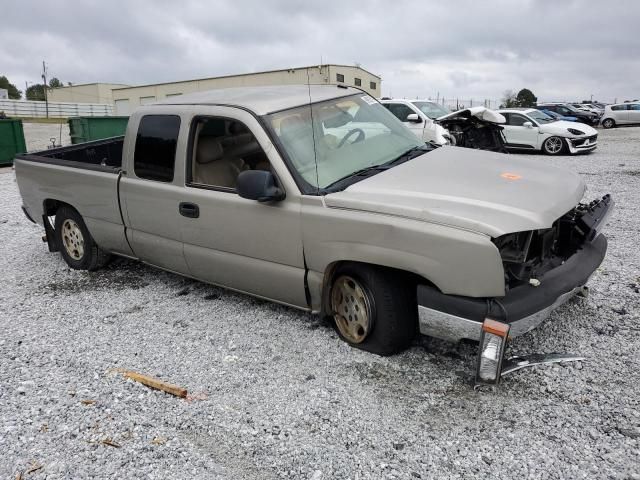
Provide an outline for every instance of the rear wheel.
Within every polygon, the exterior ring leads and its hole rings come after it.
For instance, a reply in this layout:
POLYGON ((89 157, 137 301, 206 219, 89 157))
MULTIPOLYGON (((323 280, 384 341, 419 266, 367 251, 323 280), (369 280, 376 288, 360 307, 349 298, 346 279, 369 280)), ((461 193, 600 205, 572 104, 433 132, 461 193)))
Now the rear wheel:
POLYGON ((615 127, 615 121, 609 117, 602 122, 602 126, 607 129, 615 127))
POLYGON ((390 355, 406 349, 411 343, 417 332, 417 310, 414 285, 407 281, 397 272, 364 264, 348 264, 338 268, 333 278, 329 299, 335 328, 342 339, 353 346, 380 355, 390 355))
POLYGON ((56 241, 62 256, 66 263, 73 269, 86 270, 95 270, 105 265, 108 261, 110 257, 109 253, 101 249, 97 245, 91 236, 80 214, 71 207, 63 206, 57 210, 55 218, 55 233, 56 241))
POLYGON ((550 155, 558 155, 562 153, 565 149, 565 141, 562 137, 553 136, 548 138, 543 142, 542 149, 545 154, 550 155))

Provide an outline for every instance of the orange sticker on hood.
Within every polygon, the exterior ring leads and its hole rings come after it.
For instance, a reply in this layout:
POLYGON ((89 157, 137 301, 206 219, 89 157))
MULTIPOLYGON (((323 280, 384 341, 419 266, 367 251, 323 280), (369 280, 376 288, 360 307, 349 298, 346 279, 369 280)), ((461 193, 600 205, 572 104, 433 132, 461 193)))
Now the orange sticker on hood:
POLYGON ((510 180, 517 180, 522 178, 522 176, 518 174, 506 172, 503 173, 499 175, 502 176, 500 177, 510 180))

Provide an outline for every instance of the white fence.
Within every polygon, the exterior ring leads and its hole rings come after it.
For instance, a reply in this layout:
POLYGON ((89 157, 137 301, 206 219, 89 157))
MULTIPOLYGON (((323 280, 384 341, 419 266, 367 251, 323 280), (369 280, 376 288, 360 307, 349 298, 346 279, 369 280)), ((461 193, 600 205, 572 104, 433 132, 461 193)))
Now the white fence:
MULTIPOLYGON (((113 116, 113 106, 108 104, 74 103, 48 102, 48 116, 51 118, 65 118, 77 116, 113 116)), ((0 99, 0 112, 3 111, 9 117, 32 117, 45 118, 47 115, 47 108, 44 101, 37 101, 0 99)))

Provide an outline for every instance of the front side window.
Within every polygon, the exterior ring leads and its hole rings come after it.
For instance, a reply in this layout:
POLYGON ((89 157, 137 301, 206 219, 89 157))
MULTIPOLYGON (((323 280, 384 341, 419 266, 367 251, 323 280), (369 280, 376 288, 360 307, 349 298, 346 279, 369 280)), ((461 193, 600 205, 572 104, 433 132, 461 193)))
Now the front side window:
POLYGON ((524 116, 519 114, 511 113, 510 113, 506 124, 512 126, 521 126, 526 122, 532 122, 524 116))
POLYGON ((406 105, 402 104, 392 103, 388 103, 383 105, 395 116, 402 122, 406 122, 409 114, 414 113, 411 108, 406 105))
POLYGON ((179 116, 173 115, 145 115, 141 120, 138 129, 136 140, 134 158, 134 171, 136 176, 140 178, 164 182, 173 182, 175 158, 177 144, 181 121, 179 116))
POLYGON ((411 131, 379 103, 369 96, 360 94, 326 101, 271 114, 266 117, 268 126, 279 140, 286 154, 295 177, 302 180, 303 190, 316 192, 320 189, 339 188, 334 185, 362 169, 381 165, 395 160, 407 152, 425 145, 411 131))
POLYGON ((221 117, 196 117, 192 123, 192 156, 188 173, 187 180, 190 186, 203 187, 212 187, 219 190, 230 191, 235 191, 237 180, 241 172, 247 170, 270 170, 270 163, 265 153, 250 129, 240 121, 221 117))

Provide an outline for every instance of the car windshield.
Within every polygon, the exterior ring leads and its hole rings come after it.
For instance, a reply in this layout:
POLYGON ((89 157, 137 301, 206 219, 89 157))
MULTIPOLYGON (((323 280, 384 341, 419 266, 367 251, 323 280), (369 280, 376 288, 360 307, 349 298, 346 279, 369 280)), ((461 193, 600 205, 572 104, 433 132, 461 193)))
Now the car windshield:
POLYGON ((329 188, 338 182, 363 170, 392 162, 408 152, 425 145, 389 111, 373 98, 367 95, 358 94, 295 108, 271 114, 266 117, 268 125, 278 138, 286 153, 297 178, 301 179, 315 190, 329 188))
POLYGON ((527 115, 532 119, 541 124, 548 123, 556 121, 556 119, 549 115, 545 114, 545 113, 538 110, 533 110, 527 113, 527 115))
POLYGON ((413 104, 428 117, 432 119, 435 119, 450 113, 450 111, 444 107, 437 104, 438 103, 423 101, 414 101, 413 104))

